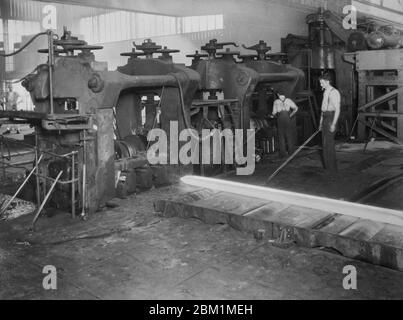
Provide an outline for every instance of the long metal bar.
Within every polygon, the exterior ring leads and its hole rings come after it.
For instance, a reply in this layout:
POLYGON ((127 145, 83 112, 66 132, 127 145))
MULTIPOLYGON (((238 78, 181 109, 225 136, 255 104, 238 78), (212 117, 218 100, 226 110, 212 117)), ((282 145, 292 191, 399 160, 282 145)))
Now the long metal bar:
POLYGON ((186 184, 202 188, 207 188, 218 191, 226 192, 243 196, 277 202, 334 213, 351 216, 363 219, 367 219, 383 223, 403 226, 403 211, 399 211, 390 209, 371 206, 350 202, 321 197, 275 189, 266 187, 250 185, 241 183, 203 177, 190 176, 186 176, 181 179, 186 184))
POLYGON ((45 153, 52 156, 60 158, 66 158, 74 155, 78 153, 77 151, 73 151, 69 153, 61 155, 57 154, 47 151, 42 151, 42 153, 45 153))
POLYGON ((75 154, 73 154, 72 157, 72 166, 71 164, 72 169, 71 178, 72 182, 71 191, 71 204, 72 208, 71 211, 72 217, 74 220, 75 216, 75 182, 76 184, 75 177, 75 154))
MULTIPOLYGON (((53 153, 49 151, 43 150, 41 150, 41 153, 49 155, 60 158, 66 158, 73 155, 78 153, 77 151, 73 151, 69 153, 63 154, 62 155, 53 153)), ((2 136, 1 138, 3 141, 3 139, 8 141, 11 142, 34 149, 34 150, 38 147, 34 146, 33 146, 27 143, 22 142, 22 141, 7 137, 2 136)), ((17 154, 15 155, 19 155, 21 154, 17 154)))
MULTIPOLYGON (((4 157, 4 149, 3 140, 1 139, 0 144, 1 154, 1 158, 3 161, 4 157)), ((5 165, 2 160, 1 163, 2 161, 2 170, 3 178, 5 181, 6 175, 6 170, 5 165)))
POLYGON ((40 214, 53 191, 58 182, 58 181, 63 173, 63 171, 60 171, 57 177, 46 195, 35 216, 32 223, 32 229, 34 229, 35 224, 40 215, 40 214))
POLYGON ((283 164, 267 179, 266 183, 269 183, 285 166, 294 159, 299 152, 304 149, 306 145, 314 139, 321 130, 317 130, 313 135, 304 142, 304 144, 299 147, 283 164))
POLYGON ((36 170, 35 175, 36 173, 36 195, 37 205, 39 206, 41 202, 40 191, 40 184, 39 175, 38 156, 38 138, 37 129, 35 129, 35 160, 36 170))
MULTIPOLYGON (((70 184, 74 182, 78 182, 80 180, 77 178, 74 179, 76 180, 63 180, 58 182, 58 183, 63 185, 70 184)), ((48 176, 43 175, 39 174, 38 176, 41 178, 42 178, 48 181, 54 182, 56 179, 48 177, 48 176)))
POLYGON ((84 129, 83 134, 83 156, 82 175, 82 207, 81 218, 85 218, 86 214, 85 209, 86 211, 86 159, 87 161, 86 152, 86 132, 84 129))
POLYGON ((10 163, 2 161, 0 161, 0 164, 4 165, 7 169, 8 167, 15 168, 21 168, 22 166, 31 164, 34 162, 31 160, 27 160, 25 161, 10 163))
POLYGON ((50 110, 50 114, 54 114, 54 110, 53 91, 53 70, 54 60, 53 62, 54 57, 53 34, 54 36, 53 31, 49 30, 48 33, 48 62, 49 82, 49 90, 50 110))
POLYGON ((0 212, 0 216, 5 212, 10 204, 11 204, 28 181, 29 179, 35 171, 43 157, 41 156, 38 160, 37 164, 35 166, 30 172, 21 185, 15 193, 7 203, 1 210, 0 212))

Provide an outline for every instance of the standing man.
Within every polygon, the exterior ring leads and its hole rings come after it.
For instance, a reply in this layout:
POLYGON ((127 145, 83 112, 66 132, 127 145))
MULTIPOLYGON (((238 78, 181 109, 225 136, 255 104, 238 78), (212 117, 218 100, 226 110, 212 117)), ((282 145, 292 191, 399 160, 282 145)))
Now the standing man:
POLYGON ((13 87, 11 83, 9 83, 8 88, 9 89, 6 95, 6 110, 15 111, 17 111, 17 107, 18 105, 21 101, 19 94, 17 92, 13 91, 13 87))
MULTIPOLYGON (((21 100, 20 96, 17 92, 13 91, 13 87, 11 82, 8 85, 8 91, 4 93, 1 99, 2 103, 4 100, 3 109, 3 110, 10 111, 17 111, 17 107, 21 100)), ((7 128, 7 130, 2 134, 8 134, 12 132, 10 131, 14 131, 19 134, 18 125, 14 125, 10 124, 7 128)))
POLYGON ((288 98, 281 92, 277 92, 278 99, 274 101, 273 110, 273 116, 277 115, 277 123, 279 143, 280 153, 280 157, 286 157, 288 152, 289 156, 294 152, 296 143, 294 138, 294 134, 296 130, 295 126, 292 119, 297 112, 299 107, 295 104, 292 100, 288 98))
POLYGON ((320 122, 320 128, 322 132, 323 156, 324 168, 331 172, 337 172, 337 165, 335 145, 335 135, 340 114, 341 102, 341 96, 338 90, 331 85, 331 78, 329 74, 325 74, 319 78, 321 87, 324 91, 322 106, 322 110, 320 122))

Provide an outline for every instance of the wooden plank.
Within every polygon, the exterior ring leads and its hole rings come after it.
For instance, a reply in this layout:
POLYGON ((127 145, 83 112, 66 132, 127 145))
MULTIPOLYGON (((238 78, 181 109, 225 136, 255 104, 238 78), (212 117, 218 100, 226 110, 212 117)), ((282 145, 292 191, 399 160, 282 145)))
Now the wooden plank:
POLYGON ((162 213, 168 216, 172 216, 173 213, 168 213, 168 204, 180 203, 178 204, 186 203, 190 204, 194 202, 202 199, 206 199, 217 193, 216 191, 209 189, 200 188, 191 192, 185 193, 179 196, 172 197, 169 199, 159 200, 154 203, 154 207, 155 211, 162 213))
POLYGON ((264 206, 255 210, 249 212, 244 215, 246 217, 251 217, 265 219, 265 218, 283 211, 291 206, 289 205, 284 203, 271 201, 264 206))
POLYGON ((343 215, 337 214, 338 215, 333 215, 328 221, 324 221, 322 225, 319 225, 314 228, 316 230, 320 230, 320 231, 332 234, 338 234, 359 220, 359 219, 360 218, 343 215))
POLYGON ((380 232, 376 234, 373 238, 369 240, 369 244, 374 247, 380 247, 379 256, 379 265, 387 267, 398 270, 403 270, 403 228, 398 226, 386 225, 380 232))
POLYGON ((364 112, 359 114, 362 116, 367 117, 373 117, 388 118, 392 118, 399 119, 403 118, 403 114, 393 112, 389 113, 382 113, 368 112, 364 112))
POLYGON ((402 145, 403 143, 402 141, 401 141, 397 138, 393 136, 381 128, 377 127, 379 126, 374 125, 368 121, 364 121, 360 119, 358 121, 364 124, 368 127, 372 129, 374 131, 380 134, 394 142, 399 145, 402 145))
POLYGON ((338 200, 308 195, 258 186, 249 185, 235 182, 201 177, 187 176, 182 178, 182 181, 191 185, 208 188, 214 186, 214 189, 242 196, 248 196, 255 199, 259 199, 267 201, 274 201, 333 213, 337 213, 365 219, 369 219, 377 222, 393 224, 403 226, 403 212, 389 209, 370 206, 338 200))
POLYGON ((399 88, 394 90, 372 101, 360 107, 359 106, 358 112, 363 111, 371 107, 373 107, 377 105, 386 101, 396 95, 400 93, 403 89, 402 87, 399 88))
POLYGON ((387 225, 373 237, 370 240, 370 242, 375 242, 389 245, 395 247, 399 248, 403 248, 403 227, 390 225, 387 225))
POLYGON ((256 199, 246 197, 232 194, 224 193, 219 193, 212 196, 207 199, 200 200, 193 203, 193 206, 203 208, 209 210, 214 210, 227 213, 229 214, 242 215, 263 206, 267 204, 267 201, 256 199))
MULTIPOLYGON (((403 227, 392 226, 356 218, 323 212, 319 213, 313 212, 308 209, 289 206, 281 203, 271 202, 262 207, 243 214, 231 205, 229 207, 233 213, 227 212, 215 205, 205 208, 201 206, 195 206, 196 203, 208 203, 209 199, 188 203, 174 200, 166 200, 166 207, 171 216, 178 216, 184 218, 195 218, 203 221, 208 224, 225 223, 238 230, 253 233, 264 230, 264 238, 277 239, 284 230, 286 230, 288 239, 308 248, 320 247, 333 248, 347 257, 383 266, 393 269, 403 271, 403 227), (318 215, 322 215, 322 220, 318 220, 318 215)), ((220 194, 219 198, 233 199, 233 195, 220 194)), ((254 201, 251 197, 248 201, 254 201)))
POLYGON ((302 207, 293 206, 289 206, 285 204, 277 202, 278 203, 273 202, 268 205, 254 211, 245 215, 248 218, 259 219, 264 221, 268 221, 290 227, 297 226, 303 228, 307 228, 312 227, 316 223, 323 220, 331 215, 331 213, 318 210, 310 209, 302 207))
POLYGON ((385 224, 368 220, 360 219, 339 233, 339 235, 350 238, 360 240, 369 240, 382 230, 385 226, 385 224))

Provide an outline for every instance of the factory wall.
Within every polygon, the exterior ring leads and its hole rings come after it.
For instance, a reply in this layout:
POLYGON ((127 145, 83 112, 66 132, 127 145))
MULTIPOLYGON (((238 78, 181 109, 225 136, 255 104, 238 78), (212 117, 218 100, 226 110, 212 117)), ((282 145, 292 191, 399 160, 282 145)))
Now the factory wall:
MULTIPOLYGON (((108 41, 87 35, 89 29, 81 22, 88 17, 102 16, 117 10, 74 5, 55 2, 49 2, 26 0, 6 0, 11 3, 9 10, 0 10, 0 15, 8 14, 9 25, 15 27, 0 31, 0 41, 8 39, 10 43, 6 47, 6 52, 13 49, 13 42, 23 42, 27 40, 27 36, 44 29, 43 25, 46 20, 46 7, 50 5, 56 8, 56 15, 55 32, 61 34, 63 26, 67 26, 75 35, 85 35, 85 40, 92 44, 103 44, 106 50, 96 53, 97 58, 109 62, 111 70, 125 61, 118 55, 122 52, 130 51, 132 47, 132 41, 141 42, 146 38, 152 37, 156 41, 171 48, 180 49, 182 54, 176 54, 177 61, 181 63, 189 63, 190 59, 183 58, 185 54, 192 53, 209 40, 216 37, 219 41, 235 41, 240 45, 244 44, 249 45, 253 44, 260 40, 265 40, 271 46, 273 52, 280 51, 281 38, 290 33, 306 35, 308 30, 304 18, 321 6, 341 14, 343 6, 352 2, 347 0, 339 0, 335 1, 325 0, 240 0, 235 1, 221 0, 203 0, 203 13, 190 10, 192 6, 183 0, 171 1, 172 6, 187 8, 187 17, 194 16, 200 16, 208 14, 222 15, 224 22, 223 28, 199 32, 190 32, 180 29, 179 22, 182 17, 169 16, 177 21, 176 32, 165 36, 158 36, 144 33, 140 36, 126 37, 123 41, 119 41, 119 35, 131 27, 123 27, 115 38, 108 37, 108 41), (36 23, 35 28, 29 27, 25 28, 20 27, 21 22, 25 27, 26 21, 32 24, 36 23)), ((22 62, 15 64, 21 67, 22 73, 31 71, 36 64, 42 62, 44 58, 32 51, 28 60, 24 58, 22 62)), ((131 11, 129 16, 125 21, 136 24, 145 30, 149 28, 139 19, 134 19, 131 11)), ((7 69, 12 69, 14 64, 11 58, 7 69)), ((47 43, 43 40, 35 49, 47 43)), ((103 23, 97 22, 96 27, 101 27, 103 23)), ((21 74, 9 74, 14 78, 21 74)), ((237 48, 242 52, 246 52, 243 48, 237 48)), ((106 32, 111 28, 107 25, 106 32)), ((122 21, 115 21, 114 23, 122 23, 122 21)), ((186 11, 182 8, 180 12, 186 11)))
MULTIPOLYGON (((183 57, 187 54, 193 53, 209 40, 215 38, 222 42, 235 41, 240 47, 235 49, 244 53, 254 53, 241 47, 242 44, 249 46, 254 44, 261 40, 266 41, 272 48, 272 52, 279 52, 281 49, 281 39, 291 33, 301 35, 307 35, 308 29, 305 19, 307 15, 317 11, 320 6, 327 8, 341 14, 343 6, 352 2, 347 0, 331 1, 314 0, 308 1, 300 0, 274 1, 246 1, 242 3, 235 2, 234 4, 225 8, 220 8, 225 11, 215 13, 221 13, 224 17, 224 29, 197 33, 188 33, 176 35, 156 37, 152 37, 152 40, 169 48, 182 50, 180 54, 175 54, 174 58, 176 62, 181 63, 190 64, 191 59, 183 57)), ((119 56, 119 52, 127 52, 131 50, 132 46, 132 41, 118 41, 120 42, 103 43, 104 50, 96 53, 97 58, 104 61, 108 61, 110 69, 114 69, 118 66, 124 64, 127 59, 119 56)), ((135 39, 136 43, 142 42, 144 38, 135 39)))

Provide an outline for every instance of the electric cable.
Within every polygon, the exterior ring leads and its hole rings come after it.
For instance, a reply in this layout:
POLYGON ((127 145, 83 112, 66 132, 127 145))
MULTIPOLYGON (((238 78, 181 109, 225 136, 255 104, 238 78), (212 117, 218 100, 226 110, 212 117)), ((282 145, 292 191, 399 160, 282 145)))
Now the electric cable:
POLYGON ((48 31, 44 32, 42 32, 35 35, 25 44, 22 47, 15 51, 7 54, 4 54, 0 53, 0 56, 3 57, 10 57, 15 55, 19 53, 29 46, 34 40, 43 35, 48 35, 48 31))

